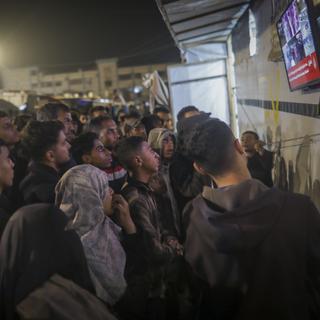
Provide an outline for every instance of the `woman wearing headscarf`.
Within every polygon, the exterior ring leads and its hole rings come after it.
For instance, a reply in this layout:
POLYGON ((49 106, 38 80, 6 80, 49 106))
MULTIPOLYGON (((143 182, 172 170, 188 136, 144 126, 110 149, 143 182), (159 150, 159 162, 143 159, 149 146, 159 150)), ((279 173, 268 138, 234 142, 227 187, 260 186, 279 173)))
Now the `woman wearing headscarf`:
POLYGON ((3 234, 0 246, 0 319, 12 320, 16 318, 16 307, 27 295, 40 286, 54 274, 58 274, 63 277, 92 292, 94 292, 82 246, 78 235, 72 230, 66 231, 67 217, 58 209, 52 205, 46 204, 37 204, 24 207, 18 210, 9 221, 3 234))
POLYGON ((181 232, 181 214, 179 211, 171 183, 170 166, 174 156, 175 151, 176 139, 173 132, 165 128, 155 128, 150 131, 148 138, 148 142, 152 149, 153 149, 160 155, 161 163, 160 169, 151 182, 151 186, 154 190, 158 199, 160 210, 163 214, 167 213, 164 218, 166 220, 164 224, 167 230, 173 231, 176 236, 179 237, 181 232))
POLYGON ((126 283, 124 275, 126 260, 125 252, 120 242, 121 229, 109 216, 116 210, 119 223, 127 234, 136 232, 135 227, 130 216, 128 205, 122 197, 118 195, 112 196, 108 183, 107 175, 99 169, 90 165, 80 165, 69 170, 61 179, 56 187, 56 204, 65 214, 69 220, 68 228, 76 231, 80 237, 88 264, 91 277, 98 297, 110 305, 114 305, 121 297, 125 291, 126 287, 126 283))

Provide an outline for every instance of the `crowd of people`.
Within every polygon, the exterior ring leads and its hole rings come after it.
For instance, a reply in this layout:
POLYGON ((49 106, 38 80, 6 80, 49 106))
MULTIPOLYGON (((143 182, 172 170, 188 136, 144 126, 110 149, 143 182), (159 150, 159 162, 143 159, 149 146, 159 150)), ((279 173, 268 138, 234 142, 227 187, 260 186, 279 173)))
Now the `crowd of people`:
POLYGON ((117 319, 121 320, 210 319, 226 320, 303 319, 320 319, 320 216, 314 204, 305 196, 284 192, 272 186, 273 152, 266 150, 256 131, 244 131, 239 142, 226 123, 192 106, 183 107, 177 115, 176 129, 174 133, 169 109, 162 106, 154 109, 153 114, 143 115, 136 111, 126 112, 122 109, 113 117, 104 106, 92 108, 89 114, 79 117, 63 103, 49 103, 38 109, 36 115, 20 115, 14 120, 0 110, 0 319, 117 319))

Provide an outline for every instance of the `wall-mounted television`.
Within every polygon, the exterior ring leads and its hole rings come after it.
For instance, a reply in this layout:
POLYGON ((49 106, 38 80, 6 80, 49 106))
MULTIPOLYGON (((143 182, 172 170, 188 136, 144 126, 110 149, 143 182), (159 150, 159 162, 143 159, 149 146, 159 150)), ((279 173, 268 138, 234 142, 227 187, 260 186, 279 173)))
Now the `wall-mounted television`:
POLYGON ((277 28, 284 61, 288 79, 289 85, 291 91, 311 86, 320 82, 319 51, 319 38, 320 36, 317 25, 317 18, 315 12, 315 7, 313 1, 309 0, 292 0, 282 15, 277 23, 277 28))

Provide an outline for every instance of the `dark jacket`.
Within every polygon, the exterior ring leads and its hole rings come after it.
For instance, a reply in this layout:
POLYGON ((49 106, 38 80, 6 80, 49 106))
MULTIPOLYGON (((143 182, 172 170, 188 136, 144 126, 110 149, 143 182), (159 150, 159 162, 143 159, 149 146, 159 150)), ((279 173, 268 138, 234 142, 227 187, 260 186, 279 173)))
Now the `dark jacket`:
POLYGON ((161 220, 161 214, 158 209, 154 194, 149 186, 132 178, 129 178, 127 183, 122 191, 122 194, 128 202, 130 207, 130 212, 137 229, 137 235, 139 239, 141 247, 140 254, 133 262, 134 274, 140 274, 142 275, 152 269, 163 266, 170 262, 176 255, 174 250, 168 245, 164 243, 166 237, 170 235, 164 230, 162 221, 161 220))
POLYGON ((186 204, 199 194, 201 193, 204 186, 210 186, 211 182, 210 178, 199 174, 193 169, 193 162, 188 155, 188 145, 191 134, 196 126, 208 120, 210 115, 206 113, 202 113, 198 115, 192 117, 180 120, 177 124, 177 128, 178 132, 177 137, 177 149, 170 167, 170 173, 171 181, 175 197, 177 201, 179 211, 182 212, 186 204))
POLYGON ((14 211, 23 205, 23 198, 19 188, 20 183, 24 179, 28 172, 28 167, 30 159, 28 153, 25 149, 21 142, 14 146, 14 147, 10 152, 10 157, 14 164, 14 175, 13 184, 10 188, 6 189, 4 193, 12 204, 14 211))
POLYGON ((163 301, 166 296, 167 286, 169 279, 168 274, 168 270, 177 255, 174 249, 165 243, 168 234, 163 228, 160 215, 153 192, 148 185, 128 177, 128 181, 121 193, 129 203, 131 216, 137 228, 137 232, 133 239, 129 242, 127 236, 124 242, 124 246, 127 256, 126 276, 128 287, 124 296, 118 307, 124 319, 155 319, 157 314, 157 319, 164 319, 161 315, 164 309, 158 305, 153 305, 152 301, 163 301))
POLYGON ((0 240, 1 242, 1 237, 5 227, 13 211, 12 208, 11 204, 8 199, 4 194, 0 194, 0 240))
POLYGON ((71 280, 80 286, 92 292, 94 292, 81 242, 78 236, 74 230, 65 230, 68 220, 66 216, 63 212, 51 205, 45 204, 38 204, 20 208, 12 217, 8 223, 2 238, 0 246, 0 319, 4 319, 8 320, 15 319, 15 313, 16 305, 20 303, 27 295, 40 286, 54 274, 58 274, 66 278, 71 280))
POLYGON ((34 162, 30 165, 29 173, 23 180, 20 185, 20 191, 22 192, 24 204, 43 203, 54 203, 55 197, 55 186, 59 180, 60 176, 58 172, 52 168, 43 164, 34 162))
POLYGON ((210 178, 202 175, 195 171, 193 165, 193 161, 187 157, 177 152, 170 166, 169 171, 170 174, 172 187, 179 211, 182 212, 186 204, 199 194, 201 193, 204 186, 210 186, 210 178))
POLYGON ((186 226, 185 256, 195 274, 204 282, 201 319, 274 320, 320 319, 319 300, 320 260, 320 215, 311 201, 303 195, 285 193, 274 188, 269 189, 257 180, 250 179, 238 185, 214 190, 206 190, 189 204, 186 210, 186 226))
POLYGON ((249 170, 252 177, 253 178, 259 180, 265 184, 266 186, 271 187, 273 186, 272 174, 273 162, 273 153, 269 151, 265 150, 264 151, 263 155, 260 155, 260 154, 256 152, 252 157, 248 157, 248 160, 247 165, 249 170))

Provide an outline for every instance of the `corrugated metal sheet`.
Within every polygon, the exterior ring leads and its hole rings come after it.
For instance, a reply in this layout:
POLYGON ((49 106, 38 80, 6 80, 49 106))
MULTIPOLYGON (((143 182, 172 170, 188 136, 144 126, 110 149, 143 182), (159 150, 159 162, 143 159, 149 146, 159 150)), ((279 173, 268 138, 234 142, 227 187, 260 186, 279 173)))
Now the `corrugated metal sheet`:
POLYGON ((250 0, 156 0, 156 1, 166 23, 176 43, 180 49, 192 46, 197 46, 201 44, 208 43, 226 42, 229 35, 239 19, 249 6, 250 0))

